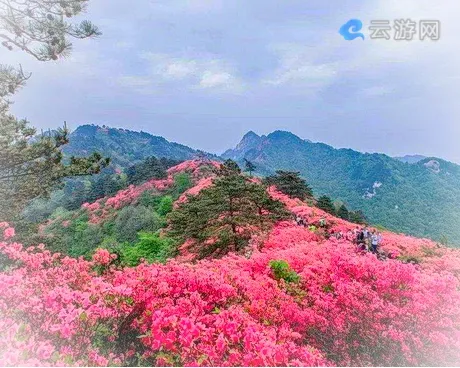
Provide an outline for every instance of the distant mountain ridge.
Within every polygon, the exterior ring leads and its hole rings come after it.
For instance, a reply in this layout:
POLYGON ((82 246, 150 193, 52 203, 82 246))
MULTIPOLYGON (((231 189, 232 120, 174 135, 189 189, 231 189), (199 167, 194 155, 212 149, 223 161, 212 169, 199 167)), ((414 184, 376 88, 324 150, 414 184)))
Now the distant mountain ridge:
POLYGON ((232 159, 240 163, 247 159, 257 165, 257 174, 268 175, 279 169, 300 171, 312 187, 316 195, 324 194, 343 201, 352 208, 362 209, 372 223, 380 224, 394 231, 399 231, 418 236, 429 237, 439 240, 447 237, 449 241, 460 245, 460 172, 460 166, 438 158, 417 157, 417 161, 408 166, 408 159, 402 160, 382 154, 361 153, 350 149, 337 149, 322 143, 315 143, 300 138, 292 133, 284 131, 275 131, 265 136, 260 136, 253 132, 247 133, 235 148, 225 151, 222 157, 232 159))
POLYGON ((420 155, 404 155, 406 156, 393 157, 398 160, 406 163, 413 164, 423 160, 427 158, 426 156, 420 155))
POLYGON ((336 149, 323 143, 315 143, 285 131, 275 131, 267 135, 260 136, 252 131, 247 132, 235 148, 227 150, 219 157, 147 133, 92 125, 82 125, 70 134, 70 142, 65 148, 64 152, 69 155, 83 156, 97 151, 112 159, 114 165, 127 167, 139 162, 150 156, 163 157, 178 160, 187 160, 204 154, 215 159, 233 159, 243 166, 245 158, 251 161, 257 166, 256 174, 269 175, 280 169, 299 171, 311 186, 316 196, 324 194, 336 200, 344 201, 350 208, 362 210, 373 224, 379 224, 393 230, 421 237, 429 237, 436 240, 447 239, 449 243, 460 245, 460 166, 438 158, 417 155, 394 158, 384 154, 358 152, 351 149, 336 149))
POLYGON ((64 147, 64 153, 68 155, 83 156, 91 153, 97 151, 107 157, 110 157, 113 163, 122 166, 129 166, 139 162, 153 155, 158 158, 165 157, 176 160, 186 160, 194 157, 202 152, 181 144, 167 141, 164 137, 155 136, 145 132, 138 132, 125 129, 117 129, 104 126, 90 125, 82 125, 72 132, 69 137, 70 143, 64 147))

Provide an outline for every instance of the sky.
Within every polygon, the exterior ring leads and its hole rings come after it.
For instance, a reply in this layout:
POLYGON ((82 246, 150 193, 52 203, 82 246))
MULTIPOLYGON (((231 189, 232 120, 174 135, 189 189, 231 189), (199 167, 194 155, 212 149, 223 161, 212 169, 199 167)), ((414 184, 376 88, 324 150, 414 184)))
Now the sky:
POLYGON ((74 41, 72 55, 56 62, 39 62, 24 53, 0 48, 0 63, 19 65, 33 74, 25 87, 14 98, 13 113, 39 128, 54 128, 66 121, 71 128, 88 123, 144 131, 205 151, 220 153, 236 145, 248 130, 264 135, 276 130, 288 130, 302 138, 366 152, 382 152, 392 156, 414 154, 440 157, 460 164, 459 128, 460 104, 458 94, 460 87, 460 2, 456 0, 344 0, 340 2, 317 0, 139 0, 91 0, 84 18, 99 26, 104 35, 96 39, 74 41), (420 41, 417 33, 412 41, 370 39, 368 27, 371 20, 390 20, 392 25, 395 19, 440 20, 441 39, 420 41), (339 28, 352 17, 362 20, 365 38, 346 41, 338 32, 339 28))

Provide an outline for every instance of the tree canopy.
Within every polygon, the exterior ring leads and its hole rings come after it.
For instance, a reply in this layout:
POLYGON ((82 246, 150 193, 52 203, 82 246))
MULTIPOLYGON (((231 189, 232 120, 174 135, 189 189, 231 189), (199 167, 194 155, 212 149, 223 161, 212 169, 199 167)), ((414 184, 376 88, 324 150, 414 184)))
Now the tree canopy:
POLYGON ((245 165, 245 169, 248 173, 249 171, 250 176, 252 176, 252 174, 256 169, 257 168, 255 164, 252 162, 246 159, 244 159, 245 165))
MULTIPOLYGON (((53 188, 61 183, 63 178, 97 173, 109 164, 109 160, 96 153, 88 157, 71 157, 65 162, 61 149, 68 141, 68 131, 66 127, 45 135, 36 136, 36 130, 25 120, 20 120, 9 114, 8 109, 11 102, 9 98, 21 87, 30 76, 23 72, 22 68, 15 69, 11 66, 0 65, 0 216, 0 220, 10 220, 18 216, 26 204, 33 198, 48 195, 53 188)), ((10 0, 0 2, 0 37, 2 46, 12 51, 21 50, 41 61, 55 60, 62 56, 66 56, 72 47, 68 39, 93 37, 100 34, 99 29, 86 20, 76 25, 66 20, 78 15, 85 10, 88 0, 36 0, 32 1, 10 0)))
POLYGON ((335 214, 335 209, 332 201, 330 197, 324 195, 320 197, 319 196, 317 203, 317 207, 331 214, 335 214))
POLYGON ((275 175, 269 176, 265 179, 265 183, 276 186, 277 189, 283 193, 293 198, 298 198, 302 200, 313 197, 313 193, 311 189, 304 179, 301 178, 299 172, 277 170, 275 175))
POLYGON ((61 151, 61 147, 68 142, 68 132, 66 128, 61 129, 54 133, 36 137, 36 130, 28 126, 25 120, 19 121, 12 117, 9 119, 1 119, 0 128, 0 219, 5 220, 15 218, 29 201, 37 197, 48 195, 52 189, 61 184, 63 178, 77 176, 95 174, 108 165, 109 159, 103 157, 96 152, 85 158, 72 157, 66 162, 61 151))
POLYGON ((36 0, 32 1, 16 0, 0 1, 0 33, 1 45, 10 50, 16 49, 24 51, 40 61, 56 60, 61 56, 67 56, 72 46, 70 39, 75 38, 82 39, 97 36, 101 34, 98 28, 89 21, 84 20, 77 24, 70 23, 68 19, 76 16, 85 11, 89 0, 36 0))
POLYGON ((270 229, 274 222, 289 216, 282 203, 271 198, 262 185, 251 182, 248 178, 243 176, 237 164, 229 159, 217 171, 218 175, 211 187, 204 189, 196 196, 188 196, 187 201, 183 202, 169 215, 170 225, 170 235, 181 238, 182 240, 193 239, 199 249, 198 253, 202 257, 212 254, 219 257, 230 251, 241 251, 249 240, 253 231, 270 229))

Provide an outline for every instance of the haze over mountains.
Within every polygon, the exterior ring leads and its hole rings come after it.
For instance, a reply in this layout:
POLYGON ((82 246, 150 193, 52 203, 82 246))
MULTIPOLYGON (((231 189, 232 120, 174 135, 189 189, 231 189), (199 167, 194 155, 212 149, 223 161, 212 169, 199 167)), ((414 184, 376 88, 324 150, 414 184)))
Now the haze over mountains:
MULTIPOLYGON (((381 225, 389 229, 413 235, 447 241, 451 244, 460 245, 460 166, 438 158, 429 158, 417 155, 393 158, 383 154, 360 153, 351 149, 337 149, 322 143, 314 143, 288 132, 276 131, 266 136, 260 136, 251 131, 246 134, 235 148, 229 149, 221 155, 221 159, 231 158, 241 164, 247 159, 253 162, 257 167, 256 174, 261 175, 268 175, 280 169, 299 171, 311 186, 316 196, 325 194, 336 200, 343 201, 351 209, 361 209, 372 223, 381 225)), ((199 154, 201 151, 143 132, 135 132, 122 129, 84 125, 75 130, 70 137, 70 142, 65 151, 67 154, 82 155, 97 151, 112 158, 115 165, 126 166, 150 156, 165 157, 181 160, 189 159, 199 154)))

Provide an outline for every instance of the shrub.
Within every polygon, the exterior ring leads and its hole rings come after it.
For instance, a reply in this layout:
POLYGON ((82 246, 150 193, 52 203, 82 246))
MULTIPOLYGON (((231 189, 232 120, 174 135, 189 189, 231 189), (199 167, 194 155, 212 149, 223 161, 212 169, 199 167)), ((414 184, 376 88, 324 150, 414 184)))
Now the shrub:
POLYGON ((300 276, 294 271, 292 270, 287 262, 283 260, 274 260, 270 262, 270 268, 272 269, 274 276, 276 280, 280 280, 282 279, 287 282, 297 282, 300 280, 300 276))
POLYGON ((135 243, 138 239, 137 232, 142 231, 153 232, 158 230, 162 226, 162 222, 158 215, 151 209, 141 205, 136 206, 127 206, 120 210, 115 220, 115 231, 117 238, 120 242, 128 242, 135 243))
POLYGON ((173 199, 171 196, 167 195, 168 196, 161 197, 161 199, 159 203, 155 209, 157 213, 161 216, 165 216, 173 210, 173 199))
POLYGON ((174 241, 170 238, 166 237, 162 237, 157 233, 140 232, 139 235, 139 240, 135 245, 125 244, 121 247, 122 262, 129 266, 135 266, 139 264, 141 259, 144 259, 150 263, 158 262, 163 263, 172 256, 173 252, 174 241))
POLYGON ((188 189, 192 187, 192 180, 189 174, 185 173, 179 173, 175 175, 174 176, 174 183, 172 188, 170 191, 170 193, 173 198, 177 198, 184 192, 188 189))

